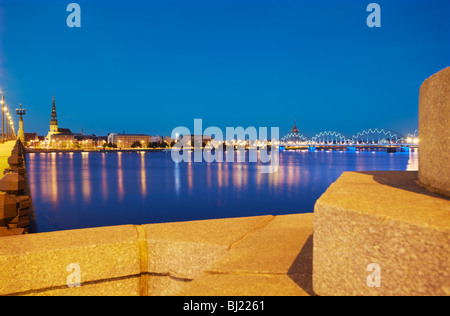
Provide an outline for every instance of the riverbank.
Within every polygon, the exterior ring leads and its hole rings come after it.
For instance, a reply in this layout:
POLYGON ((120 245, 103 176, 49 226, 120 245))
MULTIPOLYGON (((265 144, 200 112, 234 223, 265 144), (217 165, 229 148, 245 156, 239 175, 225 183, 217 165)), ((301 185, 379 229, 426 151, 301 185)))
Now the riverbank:
POLYGON ((71 153, 92 152, 139 152, 143 151, 148 152, 160 152, 164 150, 164 149, 160 148, 162 149, 156 148, 158 149, 150 148, 141 148, 119 149, 37 149, 27 148, 25 149, 26 153, 71 153))

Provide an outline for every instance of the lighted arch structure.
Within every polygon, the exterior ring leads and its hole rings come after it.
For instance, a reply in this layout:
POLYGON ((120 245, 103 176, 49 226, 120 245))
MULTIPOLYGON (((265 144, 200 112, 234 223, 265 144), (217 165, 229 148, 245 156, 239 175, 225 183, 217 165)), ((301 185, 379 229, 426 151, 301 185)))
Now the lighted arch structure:
POLYGON ((420 137, 417 135, 419 134, 417 129, 416 131, 415 129, 414 133, 410 134, 410 133, 406 136, 409 138, 416 138, 420 137))
POLYGON ((415 130, 414 133, 408 133, 406 137, 406 138, 403 139, 403 142, 409 144, 413 144, 417 145, 419 142, 419 135, 418 130, 415 130))
POLYGON ((376 128, 374 129, 367 129, 359 132, 349 137, 342 133, 335 131, 323 131, 315 135, 309 139, 303 135, 302 135, 297 132, 291 132, 280 139, 280 143, 286 145, 315 144, 315 145, 326 144, 340 144, 344 145, 361 144, 397 144, 401 143, 418 144, 418 132, 416 129, 413 133, 406 136, 388 129, 380 129, 376 128))
POLYGON ((347 136, 339 132, 333 131, 324 131, 319 133, 312 137, 311 142, 317 144, 344 144, 348 142, 349 140, 347 136))
POLYGON ((295 144, 304 143, 308 141, 308 140, 305 136, 298 133, 290 133, 286 135, 281 139, 281 141, 282 143, 287 144, 295 144))
POLYGON ((377 144, 381 144, 398 143, 403 142, 404 136, 399 133, 390 130, 384 129, 379 129, 369 129, 361 131, 353 135, 351 139, 353 143, 377 144))

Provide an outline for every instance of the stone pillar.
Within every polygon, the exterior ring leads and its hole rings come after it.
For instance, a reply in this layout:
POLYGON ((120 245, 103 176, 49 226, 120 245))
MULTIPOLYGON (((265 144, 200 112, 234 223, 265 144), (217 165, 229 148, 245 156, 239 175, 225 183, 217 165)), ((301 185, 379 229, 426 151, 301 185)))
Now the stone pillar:
POLYGON ((23 125, 23 118, 21 114, 19 122, 19 126, 18 137, 22 143, 23 144, 25 144, 25 135, 23 125))
POLYGON ((450 95, 450 67, 447 67, 424 81, 420 89, 419 105, 419 181, 421 185, 430 190, 450 197, 450 95))
POLYGON ((313 289, 317 295, 450 295, 450 200, 441 193, 450 196, 450 66, 425 80, 420 89, 419 106, 419 171, 393 171, 345 172, 316 202, 314 216, 313 269, 313 289))

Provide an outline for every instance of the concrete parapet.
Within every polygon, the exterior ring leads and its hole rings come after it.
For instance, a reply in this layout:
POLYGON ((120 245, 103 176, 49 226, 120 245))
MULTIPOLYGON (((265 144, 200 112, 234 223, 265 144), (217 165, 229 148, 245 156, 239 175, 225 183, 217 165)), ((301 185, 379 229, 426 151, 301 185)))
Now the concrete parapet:
POLYGON ((420 144, 419 167, 419 181, 429 190, 450 196, 450 148, 448 144, 450 140, 450 67, 447 67, 424 81, 420 89, 419 106, 419 132, 420 144))
POLYGON ((430 192, 416 185, 417 172, 353 172, 345 173, 333 184, 327 190, 317 202, 315 207, 314 230, 313 286, 315 294, 322 295, 450 295, 450 202, 448 198, 430 192))
POLYGON ((264 289, 257 295, 311 295, 312 225, 313 213, 284 216, 268 216, 143 225, 139 226, 129 225, 2 237, 0 245, 0 295, 253 295, 260 289, 264 289), (69 287, 68 282, 77 271, 79 266, 79 286, 69 287))

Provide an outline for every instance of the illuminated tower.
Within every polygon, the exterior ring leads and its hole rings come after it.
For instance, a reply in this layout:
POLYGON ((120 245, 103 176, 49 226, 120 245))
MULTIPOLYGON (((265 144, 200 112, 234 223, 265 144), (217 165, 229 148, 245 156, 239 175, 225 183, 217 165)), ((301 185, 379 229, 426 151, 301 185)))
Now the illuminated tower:
POLYGON ((52 109, 50 123, 50 128, 49 132, 47 136, 47 139, 50 139, 52 135, 57 134, 58 134, 58 126, 56 110, 55 101, 55 96, 53 93, 52 109))
POLYGON ((23 144, 25 145, 25 137, 23 125, 23 115, 25 115, 26 111, 23 107, 22 109, 22 104, 20 104, 20 108, 16 109, 16 114, 20 116, 19 125, 18 137, 22 143, 23 144))
POLYGON ((50 124, 50 132, 53 133, 58 133, 58 127, 56 110, 55 101, 55 97, 53 93, 52 108, 50 124))
POLYGON ((297 128, 295 120, 294 119, 294 123, 293 128, 292 128, 290 133, 284 136, 281 140, 286 143, 289 144, 298 144, 306 142, 306 140, 305 136, 301 135, 299 132, 298 128, 297 128))
POLYGON ((298 134, 299 132, 299 131, 296 126, 295 119, 294 121, 294 125, 291 131, 292 134, 298 134))

